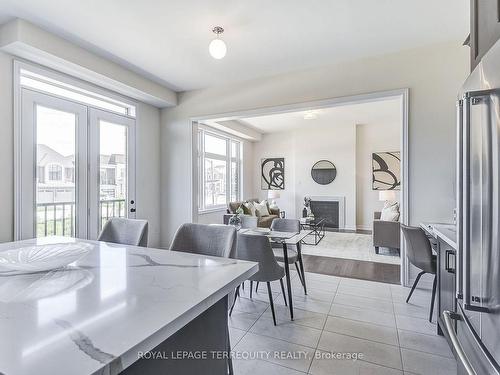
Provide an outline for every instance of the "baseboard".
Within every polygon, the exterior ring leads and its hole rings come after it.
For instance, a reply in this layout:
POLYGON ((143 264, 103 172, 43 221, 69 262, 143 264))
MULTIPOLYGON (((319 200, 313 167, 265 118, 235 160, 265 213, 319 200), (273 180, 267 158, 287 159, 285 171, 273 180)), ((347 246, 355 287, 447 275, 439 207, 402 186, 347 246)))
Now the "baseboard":
POLYGON ((357 229, 360 230, 372 230, 372 226, 370 225, 357 225, 357 229))

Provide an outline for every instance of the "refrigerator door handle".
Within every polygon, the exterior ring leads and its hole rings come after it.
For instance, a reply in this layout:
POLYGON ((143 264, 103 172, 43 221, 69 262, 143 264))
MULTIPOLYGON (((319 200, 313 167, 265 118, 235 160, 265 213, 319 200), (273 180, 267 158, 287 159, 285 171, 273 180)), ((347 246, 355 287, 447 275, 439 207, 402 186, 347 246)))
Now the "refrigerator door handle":
POLYGON ((457 235, 457 241, 458 247, 456 257, 456 290, 456 296, 459 300, 463 298, 462 283, 462 270, 461 266, 462 264, 461 257, 463 246, 462 242, 463 224, 463 149, 464 145, 463 138, 463 100, 457 100, 457 171, 456 176, 457 180, 456 184, 457 188, 457 206, 456 213, 457 235))
POLYGON ((451 312, 445 309, 442 314, 444 320, 446 331, 459 360, 460 360, 466 371, 468 375, 477 375, 477 374, 468 359, 459 341, 454 329, 452 319, 461 319, 460 315, 451 312))
MULTIPOLYGON (((462 238, 462 254, 460 254, 461 261, 461 265, 463 305, 466 310, 487 313, 491 313, 490 308, 473 304, 476 303, 481 304, 483 299, 479 296, 472 296, 470 289, 470 245, 469 241, 470 215, 470 196, 469 187, 471 182, 470 169, 470 144, 469 142, 471 134, 471 106, 481 104, 485 97, 495 92, 497 90, 482 90, 480 91, 473 91, 465 93, 463 97, 463 130, 462 134, 463 140, 463 153, 462 172, 463 176, 462 197, 462 217, 463 217, 461 234, 462 238)), ((491 183, 490 179, 487 183, 491 183)))

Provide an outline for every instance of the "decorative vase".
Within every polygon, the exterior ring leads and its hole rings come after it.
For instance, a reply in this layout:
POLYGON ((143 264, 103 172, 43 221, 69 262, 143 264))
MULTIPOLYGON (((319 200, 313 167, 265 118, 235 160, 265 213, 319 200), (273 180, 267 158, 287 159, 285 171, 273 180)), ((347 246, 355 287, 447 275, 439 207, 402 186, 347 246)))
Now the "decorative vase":
POLYGON ((307 209, 308 208, 304 207, 302 213, 302 217, 305 217, 303 218, 307 217, 308 214, 307 209))
POLYGON ((241 228, 242 221, 239 215, 233 215, 229 220, 229 225, 230 225, 236 228, 236 230, 240 230, 241 228))

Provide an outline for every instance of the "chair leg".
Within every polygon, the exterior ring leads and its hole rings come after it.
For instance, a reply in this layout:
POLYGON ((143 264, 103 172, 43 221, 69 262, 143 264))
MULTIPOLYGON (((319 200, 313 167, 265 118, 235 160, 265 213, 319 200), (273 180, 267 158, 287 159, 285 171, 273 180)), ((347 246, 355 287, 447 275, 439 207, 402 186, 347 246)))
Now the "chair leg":
POLYGON ((408 303, 413 293, 415 288, 419 281, 422 275, 425 274, 425 271, 421 271, 417 276, 412 287, 410 292, 406 300, 406 303, 408 303))
POLYGON ((295 262, 296 271, 297 271, 299 279, 302 285, 304 285, 303 278, 302 280, 302 275, 299 269, 297 262, 295 262))
POLYGON ((245 282, 244 282, 240 285, 242 286, 242 290, 245 290, 245 282))
POLYGON ((253 284, 253 281, 250 281, 250 299, 252 299, 253 284))
POLYGON ((256 285, 255 291, 257 294, 258 291, 259 283, 257 280, 256 285))
POLYGON ((434 306, 435 300, 436 291, 437 281, 437 276, 435 275, 433 283, 432 295, 431 300, 430 313, 429 318, 429 322, 432 322, 432 318, 434 306))
POLYGON ((237 297, 239 297, 239 290, 240 286, 237 286, 234 299, 231 307, 230 310, 229 316, 231 316, 237 297))
POLYGON ((267 282, 267 286, 269 298, 270 305, 272 313, 274 325, 276 326, 276 319, 273 300, 271 289, 270 282, 267 282))
POLYGON ((280 283, 283 297, 285 305, 285 306, 289 306, 287 304, 286 294, 285 292, 283 279, 280 279, 280 283))

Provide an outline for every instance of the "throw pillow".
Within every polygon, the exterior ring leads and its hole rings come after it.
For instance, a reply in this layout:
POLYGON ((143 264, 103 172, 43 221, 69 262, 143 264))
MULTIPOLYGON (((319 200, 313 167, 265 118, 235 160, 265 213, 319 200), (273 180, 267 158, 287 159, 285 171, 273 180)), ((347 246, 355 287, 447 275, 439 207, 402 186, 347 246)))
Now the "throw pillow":
POLYGON ((391 207, 387 208, 383 208, 381 212, 381 215, 380 220, 385 221, 398 221, 400 213, 398 211, 391 207))
POLYGON ((254 204, 256 209, 259 213, 260 216, 265 217, 263 216, 268 216, 270 215, 267 204, 267 200, 266 202, 265 200, 260 203, 257 203, 257 202, 254 204))
POLYGON ((247 209, 249 215, 254 216, 256 216, 256 212, 255 214, 256 209, 255 204, 252 202, 246 202, 243 204, 246 209, 247 209))

